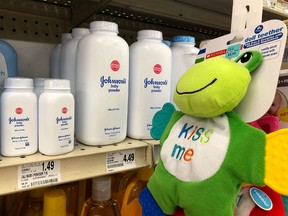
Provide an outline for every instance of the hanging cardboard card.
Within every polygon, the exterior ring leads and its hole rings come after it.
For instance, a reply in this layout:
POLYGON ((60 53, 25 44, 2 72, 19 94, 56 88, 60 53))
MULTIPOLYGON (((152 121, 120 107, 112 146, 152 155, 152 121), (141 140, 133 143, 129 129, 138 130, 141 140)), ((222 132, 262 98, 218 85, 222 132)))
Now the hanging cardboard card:
POLYGON ((235 110, 245 122, 251 122, 257 120, 266 113, 273 101, 276 89, 285 46, 286 43, 287 31, 286 25, 281 20, 269 20, 253 27, 245 29, 243 32, 233 33, 208 41, 199 52, 196 62, 200 62, 206 59, 218 56, 224 56, 234 61, 241 54, 250 50, 257 50, 263 54, 263 61, 260 67, 251 73, 252 79, 246 95, 245 97, 235 109, 235 110))
POLYGON ((231 33, 235 33, 237 34, 243 32, 244 29, 253 27, 261 23, 262 22, 263 6, 263 0, 252 0, 254 1, 248 0, 233 0, 232 16, 231 23, 231 27, 230 31, 231 33))
POLYGON ((288 71, 287 69, 285 70, 281 70, 277 87, 277 91, 275 95, 275 99, 273 103, 274 103, 274 107, 272 111, 275 116, 275 114, 278 116, 279 120, 279 127, 282 128, 288 128, 288 71))

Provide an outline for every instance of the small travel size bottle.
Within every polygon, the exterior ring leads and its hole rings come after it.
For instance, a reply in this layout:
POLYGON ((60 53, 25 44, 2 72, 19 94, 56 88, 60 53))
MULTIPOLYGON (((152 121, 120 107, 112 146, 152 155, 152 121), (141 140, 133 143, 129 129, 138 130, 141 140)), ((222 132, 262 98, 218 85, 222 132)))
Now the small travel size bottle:
POLYGON ((32 154, 37 151, 37 97, 33 90, 33 79, 27 78, 9 77, 5 79, 4 87, 4 91, 1 96, 1 154, 4 156, 23 156, 32 154))
POLYGON ((92 197, 87 200, 84 204, 81 212, 81 216, 120 216, 120 210, 117 201, 116 201, 111 198, 111 176, 103 176, 99 177, 93 178, 92 187, 92 197))
POLYGON ((70 80, 54 79, 46 79, 44 82, 44 88, 43 92, 40 96, 39 101, 39 150, 42 154, 49 155, 58 155, 66 153, 72 151, 74 147, 74 98, 70 91, 70 80))

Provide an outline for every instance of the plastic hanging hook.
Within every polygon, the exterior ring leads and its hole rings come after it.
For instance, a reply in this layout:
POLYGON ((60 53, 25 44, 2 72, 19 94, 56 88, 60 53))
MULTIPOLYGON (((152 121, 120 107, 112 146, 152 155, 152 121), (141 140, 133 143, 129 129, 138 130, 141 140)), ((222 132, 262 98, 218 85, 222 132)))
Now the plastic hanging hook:
POLYGON ((247 28, 258 25, 262 22, 263 4, 263 0, 233 0, 232 18, 231 25, 231 33, 235 33, 239 36, 242 36, 237 34, 244 31, 246 27, 247 28))

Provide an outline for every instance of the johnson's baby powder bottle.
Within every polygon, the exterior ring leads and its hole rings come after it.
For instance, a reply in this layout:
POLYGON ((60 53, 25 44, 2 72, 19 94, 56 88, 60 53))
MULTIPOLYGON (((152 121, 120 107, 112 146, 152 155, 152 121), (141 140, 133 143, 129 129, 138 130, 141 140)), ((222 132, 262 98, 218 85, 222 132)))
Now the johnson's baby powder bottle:
POLYGON ((33 79, 34 83, 34 92, 36 95, 39 100, 40 93, 41 94, 43 91, 44 82, 46 78, 37 78, 39 77, 33 79))
POLYGON ((118 26, 116 23, 103 21, 94 21, 90 23, 90 34, 81 39, 78 45, 77 55, 76 92, 76 137, 78 141, 88 145, 103 145, 115 143, 123 141, 126 137, 127 127, 128 89, 129 61, 129 47, 125 40, 118 36, 118 26))
POLYGON ((175 107, 177 107, 174 102, 173 97, 176 86, 177 83, 179 79, 187 70, 189 68, 194 65, 199 49, 195 47, 195 38, 191 36, 174 36, 172 39, 172 44, 171 48, 172 54, 172 65, 171 86, 171 104, 172 102, 175 107))
MULTIPOLYGON (((39 78, 37 77, 33 79, 34 85, 34 93, 36 94, 37 98, 37 117, 39 117, 39 98, 43 91, 44 84, 45 78, 39 78)), ((37 142, 39 146, 39 120, 38 118, 37 125, 37 142)))
POLYGON ((163 104, 170 101, 171 62, 171 51, 169 47, 162 42, 162 32, 153 30, 140 30, 137 35, 137 41, 130 46, 130 71, 129 94, 128 134, 129 137, 139 139, 151 139, 150 132, 152 125, 152 119, 155 113, 162 108, 163 104))
POLYGON ((39 150, 42 154, 49 155, 58 155, 72 151, 74 148, 74 98, 70 91, 70 80, 50 79, 46 79, 44 82, 43 92, 40 96, 39 101, 39 150))
POLYGON ((37 98, 33 90, 33 79, 25 78, 18 78, 6 78, 4 85, 4 91, 1 96, 1 154, 4 156, 23 156, 35 153, 37 150, 37 98))
POLYGON ((5 79, 3 80, 0 79, 0 95, 1 97, 3 90, 4 92, 4 85, 5 79))
POLYGON ((76 67, 76 58, 77 46, 80 39, 86 35, 90 33, 88 28, 75 28, 73 29, 72 30, 72 39, 67 41, 68 42, 63 43, 60 55, 60 78, 62 79, 66 79, 70 80, 71 92, 75 97, 75 87, 76 67))
POLYGON ((60 58, 61 50, 63 43, 71 39, 72 39, 72 37, 71 33, 63 33, 61 39, 61 43, 55 45, 51 53, 50 58, 50 77, 53 78, 60 78, 60 58))

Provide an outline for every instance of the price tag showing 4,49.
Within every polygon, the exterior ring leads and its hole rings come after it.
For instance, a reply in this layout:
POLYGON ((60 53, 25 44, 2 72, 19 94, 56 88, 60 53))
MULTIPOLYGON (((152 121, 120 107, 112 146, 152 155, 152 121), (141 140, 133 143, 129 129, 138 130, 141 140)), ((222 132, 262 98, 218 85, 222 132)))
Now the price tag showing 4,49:
POLYGON ((133 168, 137 167, 136 166, 135 160, 136 162, 135 153, 135 149, 130 149, 132 150, 128 150, 116 152, 111 152, 107 153, 106 158, 106 164, 107 172, 121 171, 124 170, 133 168))
POLYGON ((27 164, 19 165, 18 168, 18 189, 24 189, 31 188, 43 185, 48 185, 52 183, 59 182, 61 181, 60 162, 60 160, 51 160, 49 161, 39 162, 27 164))

